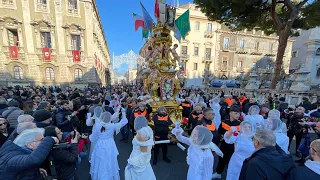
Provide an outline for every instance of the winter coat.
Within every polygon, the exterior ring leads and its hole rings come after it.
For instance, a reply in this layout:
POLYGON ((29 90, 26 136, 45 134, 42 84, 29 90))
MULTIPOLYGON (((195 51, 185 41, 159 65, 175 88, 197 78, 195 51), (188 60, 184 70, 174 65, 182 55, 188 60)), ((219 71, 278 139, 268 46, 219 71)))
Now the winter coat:
POLYGON ((241 171, 240 175, 239 180, 277 180, 284 179, 288 174, 291 169, 295 167, 294 163, 290 156, 289 156, 283 151, 279 148, 273 147, 267 147, 258 150, 251 155, 251 157, 247 158, 244 162, 241 171))
POLYGON ((304 166, 298 167, 291 169, 291 170, 287 178, 285 179, 290 180, 313 180, 320 179, 320 162, 311 161, 307 161, 304 166))
POLYGON ((18 121, 17 120, 20 115, 24 114, 24 111, 17 107, 9 107, 7 110, 2 113, 2 115, 4 118, 5 116, 8 121, 11 127, 16 128, 18 124, 18 121))
POLYGON ((39 170, 40 165, 44 161, 51 150, 52 147, 55 142, 51 137, 45 137, 39 145, 34 151, 25 149, 15 144, 11 141, 7 141, 0 149, 0 176, 2 180, 25 179, 31 180, 32 179, 36 180, 41 178, 39 170))
MULTIPOLYGON (((67 149, 56 149, 52 151, 51 155, 52 155, 55 168, 57 175, 57 179, 62 180, 69 180, 74 177, 75 177, 75 173, 76 165, 78 158, 78 144, 72 144, 70 145, 72 146, 67 149)), ((49 169, 47 169, 47 172, 51 170, 49 169)), ((50 161, 46 162, 49 163, 49 162, 50 161)))
MULTIPOLYGON (((74 126, 71 120, 69 122, 68 117, 69 116, 73 113, 71 111, 62 109, 59 109, 56 115, 55 114, 56 119, 56 123, 57 127, 61 129, 62 132, 70 132, 74 130, 74 126)), ((74 117, 76 116, 72 117, 72 118, 76 118, 74 117)))

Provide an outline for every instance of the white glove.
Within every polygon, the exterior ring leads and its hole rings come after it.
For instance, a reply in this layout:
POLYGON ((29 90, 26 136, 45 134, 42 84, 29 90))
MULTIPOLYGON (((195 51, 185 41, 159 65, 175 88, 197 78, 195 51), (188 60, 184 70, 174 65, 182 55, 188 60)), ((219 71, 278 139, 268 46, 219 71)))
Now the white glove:
POLYGON ((237 128, 233 126, 231 126, 231 130, 232 132, 236 132, 237 130, 237 128))

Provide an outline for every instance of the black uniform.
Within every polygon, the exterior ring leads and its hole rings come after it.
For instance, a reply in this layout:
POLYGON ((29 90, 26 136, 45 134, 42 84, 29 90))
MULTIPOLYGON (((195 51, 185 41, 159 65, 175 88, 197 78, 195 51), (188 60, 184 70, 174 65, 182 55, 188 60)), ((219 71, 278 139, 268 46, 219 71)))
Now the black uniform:
POLYGON ((216 127, 215 126, 215 125, 212 120, 209 120, 204 117, 199 121, 198 120, 197 125, 205 126, 206 127, 212 132, 213 136, 212 142, 216 144, 218 144, 219 140, 219 135, 216 127))
POLYGON ((225 164, 226 166, 229 162, 233 153, 234 153, 234 145, 232 144, 228 144, 224 141, 223 137, 226 131, 229 131, 231 128, 231 126, 235 126, 239 131, 240 127, 240 123, 241 123, 239 120, 231 121, 229 119, 222 121, 222 122, 219 127, 218 131, 220 135, 221 139, 220 141, 221 143, 220 148, 224 155, 223 158, 219 157, 219 162, 216 171, 218 174, 222 174, 224 170, 225 164))
POLYGON ((192 104, 189 102, 184 102, 179 106, 182 106, 183 110, 182 111, 182 117, 188 118, 190 113, 192 112, 192 104))
MULTIPOLYGON (((158 114, 155 114, 153 118, 154 123, 155 135, 154 133, 155 139, 155 141, 168 140, 169 126, 172 125, 172 122, 167 114, 163 115, 161 115, 157 113, 158 114)), ((154 150, 154 159, 153 164, 156 164, 157 162, 157 158, 159 154, 159 151, 160 147, 162 148, 163 158, 165 161, 170 162, 167 157, 167 152, 168 144, 156 144, 154 150)))

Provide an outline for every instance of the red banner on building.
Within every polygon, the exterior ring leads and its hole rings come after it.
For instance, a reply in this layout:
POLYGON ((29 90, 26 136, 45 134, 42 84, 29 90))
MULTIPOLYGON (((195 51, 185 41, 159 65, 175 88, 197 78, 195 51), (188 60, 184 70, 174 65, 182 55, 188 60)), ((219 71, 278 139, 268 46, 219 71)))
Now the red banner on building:
POLYGON ((50 48, 44 48, 42 49, 43 57, 44 61, 51 61, 51 59, 50 48))
POLYGON ((80 51, 78 50, 73 50, 72 52, 74 61, 76 62, 80 62, 80 51))
POLYGON ((18 59, 18 47, 16 46, 9 46, 10 58, 13 59, 18 59))

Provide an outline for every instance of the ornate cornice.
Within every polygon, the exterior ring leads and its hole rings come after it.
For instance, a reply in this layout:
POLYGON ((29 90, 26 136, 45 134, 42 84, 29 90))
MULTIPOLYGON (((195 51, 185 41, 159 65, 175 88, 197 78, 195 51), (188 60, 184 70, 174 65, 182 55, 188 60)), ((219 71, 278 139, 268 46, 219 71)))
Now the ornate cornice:
POLYGON ((55 25, 54 25, 50 22, 43 19, 39 20, 35 20, 30 23, 32 26, 38 26, 42 23, 46 24, 46 26, 51 27, 55 27, 55 25))
POLYGON ((0 17, 0 22, 5 22, 9 20, 13 21, 13 23, 18 24, 22 24, 22 21, 21 21, 14 17, 10 16, 2 16, 4 17, 0 17))
POLYGON ((84 28, 80 25, 75 23, 71 23, 71 24, 66 23, 66 24, 62 26, 62 28, 67 29, 69 29, 73 27, 77 28, 79 31, 83 31, 86 29, 84 28))

